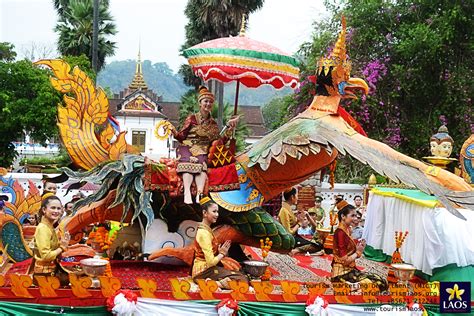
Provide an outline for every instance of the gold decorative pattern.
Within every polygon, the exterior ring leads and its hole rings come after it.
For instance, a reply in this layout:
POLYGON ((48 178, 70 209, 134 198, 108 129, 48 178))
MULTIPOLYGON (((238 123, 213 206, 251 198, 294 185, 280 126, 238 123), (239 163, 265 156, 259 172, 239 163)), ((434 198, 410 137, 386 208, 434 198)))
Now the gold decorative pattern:
MULTIPOLYGON (((155 294, 153 293, 157 290, 157 286, 156 282, 151 279, 137 278, 137 283, 140 288, 140 293, 141 297, 152 298, 156 298, 155 294)), ((170 282, 173 287, 173 280, 177 281, 177 279, 171 279, 170 282)), ((188 299, 185 296, 184 299, 188 299)), ((173 293, 175 293, 174 290, 173 293)))
POLYGON ((243 212, 248 211, 263 204, 264 200, 263 196, 258 200, 255 202, 250 203, 241 205, 242 204, 233 204, 221 198, 219 192, 211 192, 210 195, 213 200, 220 206, 229 211, 234 212, 243 212))
MULTIPOLYGON (((178 300, 189 300, 190 296, 187 294, 191 288, 190 283, 185 280, 180 280, 176 278, 171 278, 173 279, 169 279, 171 286, 173 297, 178 300)), ((154 280, 150 280, 149 283, 155 283, 154 287, 156 288, 156 284, 154 280)))
POLYGON ((80 167, 88 170, 105 161, 119 159, 123 153, 139 153, 136 149, 126 144, 125 137, 125 132, 121 132, 113 143, 109 143, 114 135, 107 118, 109 114, 109 104, 105 92, 100 88, 96 89, 93 81, 82 71, 77 66, 71 71, 71 67, 64 61, 58 59, 54 60, 40 60, 34 64, 48 66, 55 76, 49 79, 56 90, 64 94, 64 105, 58 105, 58 126, 61 139, 74 163, 80 167), (105 129, 96 137, 96 128, 105 124, 105 129))
POLYGON ((154 134, 157 139, 161 141, 168 139, 171 133, 171 125, 172 125, 169 121, 165 120, 161 120, 155 125, 155 129, 154 134))

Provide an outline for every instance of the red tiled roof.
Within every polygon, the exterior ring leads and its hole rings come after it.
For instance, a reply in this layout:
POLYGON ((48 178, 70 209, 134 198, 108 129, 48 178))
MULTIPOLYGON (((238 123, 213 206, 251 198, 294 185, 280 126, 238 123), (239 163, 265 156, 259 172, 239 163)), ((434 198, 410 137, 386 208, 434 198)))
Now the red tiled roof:
POLYGON ((257 106, 241 105, 239 105, 239 109, 245 118, 245 122, 249 125, 259 125, 263 126, 264 124, 263 116, 261 111, 261 107, 257 106))
POLYGON ((170 121, 174 124, 177 124, 179 121, 179 108, 181 104, 182 103, 176 102, 161 102, 159 103, 162 107, 162 111, 163 113, 168 119, 170 121))

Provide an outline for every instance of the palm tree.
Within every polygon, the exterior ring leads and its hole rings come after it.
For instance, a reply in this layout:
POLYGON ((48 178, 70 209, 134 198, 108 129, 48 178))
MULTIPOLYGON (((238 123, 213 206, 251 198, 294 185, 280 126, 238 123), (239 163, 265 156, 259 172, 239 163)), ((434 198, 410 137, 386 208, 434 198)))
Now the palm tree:
MULTIPOLYGON (((243 15, 247 15, 259 9, 263 6, 264 0, 189 0, 185 9, 185 14, 188 19, 188 23, 185 27, 186 40, 180 49, 184 50, 201 42, 231 35, 236 36, 240 31, 243 15)), ((179 72, 184 79, 185 83, 196 88, 201 84, 200 80, 195 77, 189 65, 184 65, 180 67, 179 72)))
MULTIPOLYGON (((59 16, 59 17, 63 17, 66 11, 68 10, 69 6, 70 0, 53 0, 53 5, 57 12, 59 16)), ((109 1, 109 0, 101 0, 101 1, 108 9, 109 1)))
POLYGON ((263 6, 264 0, 203 0, 202 5, 199 10, 199 19, 203 24, 211 27, 215 34, 216 38, 229 36, 230 35, 234 36, 238 35, 244 14, 245 16, 259 9, 263 6))
MULTIPOLYGON (((61 54, 66 55, 79 56, 85 54, 92 62, 92 46, 93 24, 93 0, 55 1, 55 7, 58 1, 58 8, 59 20, 54 30, 59 34, 58 43, 58 49, 61 54), (62 1, 65 4, 61 5, 62 1)), ((106 57, 114 55, 115 48, 116 43, 107 39, 107 37, 118 33, 112 17, 108 11, 108 1, 101 1, 99 8, 99 25, 98 48, 98 70, 102 69, 104 65, 106 57)))

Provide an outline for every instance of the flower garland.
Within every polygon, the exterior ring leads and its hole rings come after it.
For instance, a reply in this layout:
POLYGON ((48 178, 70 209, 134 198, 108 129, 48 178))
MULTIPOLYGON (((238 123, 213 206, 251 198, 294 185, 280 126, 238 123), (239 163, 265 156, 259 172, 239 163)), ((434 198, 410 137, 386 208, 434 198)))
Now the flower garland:
POLYGON ((307 306, 305 310, 308 315, 311 316, 327 316, 328 314, 327 308, 329 304, 328 305, 328 301, 323 298, 319 296, 311 295, 306 302, 306 306, 307 306))
POLYGON ((109 231, 103 226, 101 226, 96 229, 90 232, 88 237, 87 244, 92 246, 92 243, 96 243, 99 246, 100 250, 104 251, 108 250, 116 238, 118 233, 118 230, 112 229, 109 231))
MULTIPOLYGON (((265 240, 265 243, 263 239, 260 239, 260 247, 262 251, 262 258, 264 262, 266 262, 268 254, 273 244, 271 240, 267 237, 265 240)), ((264 273, 260 278, 263 281, 269 281, 271 277, 271 272, 269 268, 270 267, 267 267, 264 273)))
POLYGON ((132 316, 137 310, 136 303, 137 305, 138 296, 132 291, 127 289, 125 290, 121 290, 117 291, 114 295, 108 298, 106 302, 107 306, 107 310, 115 315, 124 316, 132 316))
POLYGON ((238 306, 238 302, 233 299, 228 298, 221 300, 219 304, 216 307, 219 316, 230 316, 237 315, 237 312, 239 308, 238 306))
POLYGON ((403 263, 403 261, 401 257, 400 251, 399 251, 403 244, 408 234, 408 231, 405 231, 404 233, 400 231, 395 231, 395 240, 396 248, 392 255, 392 263, 403 263))

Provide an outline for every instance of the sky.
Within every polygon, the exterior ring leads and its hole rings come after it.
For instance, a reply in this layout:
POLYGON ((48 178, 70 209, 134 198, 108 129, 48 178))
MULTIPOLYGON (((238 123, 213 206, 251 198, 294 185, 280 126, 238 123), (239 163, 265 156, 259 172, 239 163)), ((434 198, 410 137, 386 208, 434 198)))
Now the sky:
MULTIPOLYGON (((179 55, 179 50, 185 39, 184 26, 188 23, 183 11, 188 0, 110 0, 110 11, 115 20, 118 32, 113 38, 117 45, 115 56, 107 58, 107 62, 129 59, 136 59, 140 44, 142 60, 150 60, 154 62, 165 62, 176 72, 180 64, 186 63, 185 58, 179 55)), ((291 54, 295 53, 303 42, 310 40, 313 27, 312 23, 327 16, 322 0, 266 0, 262 9, 250 15, 247 36, 253 39, 265 42, 291 54)), ((19 58, 32 55, 40 57, 56 57, 55 49, 57 37, 53 29, 57 21, 57 17, 53 5, 53 0, 0 0, 0 42, 10 42, 14 44, 19 58)))

